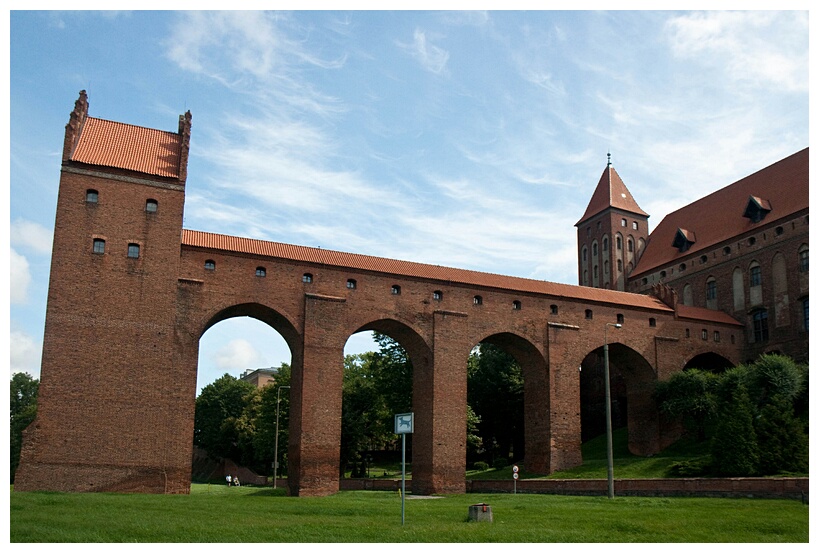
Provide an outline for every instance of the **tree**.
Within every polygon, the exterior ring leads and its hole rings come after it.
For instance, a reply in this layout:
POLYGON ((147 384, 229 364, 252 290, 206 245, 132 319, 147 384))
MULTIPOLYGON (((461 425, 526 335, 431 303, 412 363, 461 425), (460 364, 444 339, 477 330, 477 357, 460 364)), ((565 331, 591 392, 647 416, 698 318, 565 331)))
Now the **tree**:
POLYGON ((32 377, 26 373, 15 373, 12 377, 10 383, 10 431, 11 481, 13 485, 17 466, 18 468, 22 446, 22 433, 36 417, 37 409, 37 400, 39 388, 39 380, 32 377))
POLYGON ((240 433, 244 434, 243 439, 246 443, 248 434, 253 432, 249 424, 253 417, 242 418, 249 403, 258 392, 254 385, 226 374, 204 388, 196 400, 194 428, 194 444, 206 450, 211 456, 229 458, 241 462, 240 433))
POLYGON ((719 377, 711 372, 694 369, 690 369, 685 371, 675 374, 667 381, 658 382, 655 393, 659 409, 663 413, 672 417, 680 417, 687 430, 695 434, 698 441, 706 440, 711 431, 716 414, 717 402, 715 391, 719 381, 719 377))
POLYGON ((774 395, 760 411, 759 415, 756 419, 756 433, 759 449, 759 472, 763 475, 773 475, 784 472, 799 473, 808 473, 808 438, 804 431, 803 424, 794 415, 792 402, 785 395, 774 395))
POLYGON ((759 458, 757 440, 753 422, 753 407, 744 382, 747 371, 744 367, 739 370, 732 369, 725 373, 720 386, 721 398, 718 411, 718 422, 711 446, 711 453, 715 472, 721 476, 751 476, 757 472, 759 458))
POLYGON ((523 455, 524 439, 523 381, 522 369, 513 357, 500 348, 491 344, 483 343, 470 355, 468 363, 468 402, 481 422, 478 426, 483 445, 492 462, 508 463, 512 454, 512 460, 522 459, 523 455))
POLYGON ((265 474, 268 468, 272 469, 272 464, 275 458, 276 440, 276 422, 277 402, 280 397, 280 404, 278 404, 279 418, 279 432, 278 447, 280 467, 279 475, 286 474, 287 449, 289 441, 289 431, 290 389, 281 389, 291 384, 291 369, 289 364, 283 362, 277 371, 275 382, 262 388, 259 393, 260 401, 256 412, 255 433, 253 444, 256 463, 266 468, 258 472, 265 474))

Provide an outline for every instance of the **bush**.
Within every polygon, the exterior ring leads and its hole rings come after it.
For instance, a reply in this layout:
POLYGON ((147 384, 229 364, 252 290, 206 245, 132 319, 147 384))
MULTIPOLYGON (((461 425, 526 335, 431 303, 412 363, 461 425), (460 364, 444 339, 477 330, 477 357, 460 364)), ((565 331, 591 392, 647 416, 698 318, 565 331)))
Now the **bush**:
POLYGON ((508 459, 500 458, 496 458, 493 462, 492 467, 497 470, 505 468, 509 464, 508 459))
POLYGON ((725 398, 719 409, 719 421, 712 443, 711 452, 714 464, 714 472, 720 476, 750 476, 755 474, 758 466, 758 449, 756 436, 753 425, 753 410, 747 391, 741 380, 737 379, 728 379, 724 384, 723 393, 725 398))
POLYGON ((710 456, 706 456, 674 463, 668 468, 668 477, 695 477, 708 475, 711 470, 711 460, 710 456))
POLYGON ((473 469, 477 471, 485 471, 489 470, 489 464, 483 461, 478 461, 473 464, 473 469))

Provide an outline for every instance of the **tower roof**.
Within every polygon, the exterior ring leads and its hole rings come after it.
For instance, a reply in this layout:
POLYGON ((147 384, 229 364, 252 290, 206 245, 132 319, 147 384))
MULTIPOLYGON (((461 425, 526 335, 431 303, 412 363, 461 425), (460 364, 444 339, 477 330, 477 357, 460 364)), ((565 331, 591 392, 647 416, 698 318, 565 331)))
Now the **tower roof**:
POLYGON ((646 217, 650 216, 641 209, 612 165, 608 163, 600 179, 584 214, 576 224, 577 226, 596 215, 608 209, 613 208, 646 217))

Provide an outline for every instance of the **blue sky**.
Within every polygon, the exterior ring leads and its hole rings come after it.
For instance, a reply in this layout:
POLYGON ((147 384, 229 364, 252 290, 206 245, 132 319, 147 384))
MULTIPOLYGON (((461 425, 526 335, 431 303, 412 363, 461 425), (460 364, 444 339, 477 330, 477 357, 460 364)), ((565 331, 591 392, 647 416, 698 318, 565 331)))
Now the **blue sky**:
MULTIPOLYGON (((576 227, 606 163, 606 153, 654 227, 665 214, 809 145, 808 12, 549 11, 429 12, 402 11, 188 12, 10 12, 10 251, 10 371, 39 375, 51 247, 64 129, 80 89, 88 90, 91 116, 165 130, 176 131, 178 115, 190 109, 193 121, 184 228, 576 284, 576 227)), ((214 326, 200 341, 200 387, 221 375, 289 361, 289 352, 275 331, 237 319, 214 326)), ((350 352, 369 348, 367 337, 350 343, 350 352)))

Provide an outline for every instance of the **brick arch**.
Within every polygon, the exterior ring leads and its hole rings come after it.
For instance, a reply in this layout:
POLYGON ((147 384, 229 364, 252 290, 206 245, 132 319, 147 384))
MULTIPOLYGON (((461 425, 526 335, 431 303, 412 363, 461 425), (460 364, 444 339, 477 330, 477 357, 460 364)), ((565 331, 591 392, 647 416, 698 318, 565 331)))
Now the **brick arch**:
MULTIPOLYGON (((654 389, 657 379, 655 370, 641 353, 620 342, 609 342, 609 361, 611 384, 612 418, 616 430, 618 418, 626 421, 630 452, 637 455, 648 455, 656 453, 661 449, 658 413, 653 397, 654 389)), ((605 429, 605 404, 604 353, 602 345, 588 353, 581 362, 581 421, 592 419, 597 428, 605 429), (591 402, 599 404, 597 408, 592 408, 591 402)), ((584 439, 595 437, 586 435, 584 439)))
POLYGON ((524 462, 527 471, 543 474, 550 473, 551 460, 550 455, 551 432, 549 372, 548 363, 540 347, 528 339, 511 332, 500 332, 485 337, 478 343, 487 343, 497 346, 513 357, 522 369, 524 384, 524 462))
POLYGON ((724 356, 712 351, 703 351, 691 357, 684 366, 683 370, 695 368, 715 372, 721 372, 728 368, 735 366, 734 362, 724 356))
POLYGON ((301 336, 292 321, 275 309, 260 303, 252 302, 246 302, 220 308, 214 313, 205 314, 200 326, 201 330, 196 334, 199 339, 213 326, 225 320, 238 317, 249 317, 265 323, 282 335, 290 350, 292 355, 300 348, 301 336))

